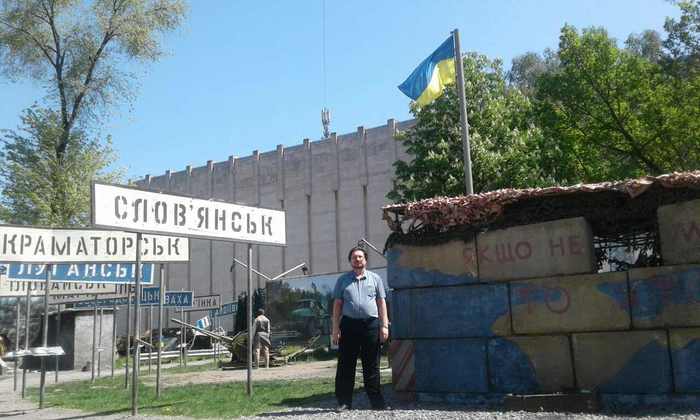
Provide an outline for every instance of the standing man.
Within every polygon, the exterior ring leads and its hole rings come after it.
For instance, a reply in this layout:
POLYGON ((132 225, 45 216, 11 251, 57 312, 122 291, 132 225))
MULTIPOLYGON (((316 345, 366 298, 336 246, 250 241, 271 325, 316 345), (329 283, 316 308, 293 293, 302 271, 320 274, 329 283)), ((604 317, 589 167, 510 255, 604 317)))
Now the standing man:
POLYGON ((385 299, 386 295, 382 280, 378 275, 366 269, 368 254, 362 247, 355 247, 350 250, 348 257, 353 270, 340 276, 335 284, 332 326, 332 343, 340 345, 335 383, 335 393, 338 403, 338 410, 343 411, 352 408, 352 397, 354 388, 357 357, 361 357, 365 387, 372 409, 386 409, 384 398, 381 392, 379 367, 381 344, 388 340, 388 319, 385 299))
POLYGON ((260 366, 260 352, 262 347, 263 356, 265 359, 266 368, 269 368, 269 350, 271 346, 270 336, 271 328, 270 321, 264 314, 264 309, 260 308, 257 312, 257 316, 254 321, 254 329, 255 331, 254 340, 255 362, 256 368, 260 366))

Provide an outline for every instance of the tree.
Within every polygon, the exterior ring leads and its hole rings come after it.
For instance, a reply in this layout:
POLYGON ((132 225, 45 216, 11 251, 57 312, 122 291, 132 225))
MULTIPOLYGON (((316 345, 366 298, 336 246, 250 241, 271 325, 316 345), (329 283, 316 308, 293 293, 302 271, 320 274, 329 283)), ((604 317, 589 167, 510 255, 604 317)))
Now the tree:
POLYGON ((83 226, 89 223, 91 181, 118 182, 121 176, 120 171, 108 171, 108 166, 114 160, 109 138, 105 144, 89 137, 88 133, 80 129, 73 130, 63 159, 60 163, 55 153, 57 144, 61 141, 61 117, 56 111, 32 107, 22 114, 22 125, 18 131, 4 130, 4 147, 0 155, 0 185, 2 189, 0 200, 0 217, 3 221, 16 224, 28 224, 52 226, 83 226))
MULTIPOLYGON (((48 111, 39 112, 44 123, 29 122, 30 130, 39 130, 38 126, 45 124, 51 135, 42 132, 42 136, 49 136, 54 149, 50 165, 55 165, 50 172, 55 175, 47 181, 53 182, 51 200, 45 203, 50 209, 30 209, 21 207, 38 202, 35 198, 22 199, 18 196, 5 200, 5 205, 19 205, 16 209, 5 208, 13 218, 27 213, 26 221, 35 220, 72 223, 81 217, 73 206, 83 207, 73 202, 68 185, 63 185, 65 175, 75 173, 67 161, 76 161, 67 154, 85 143, 80 143, 89 129, 118 100, 131 100, 133 76, 119 70, 118 66, 127 60, 156 61, 162 54, 158 37, 178 26, 184 17, 185 8, 182 0, 0 0, 0 70, 10 78, 31 78, 46 87, 48 108, 58 109, 55 116, 48 111), (79 143, 71 146, 73 139, 79 143)), ((22 150, 6 150, 7 157, 22 154, 22 150)), ((87 154, 95 154, 97 145, 92 143, 93 148, 82 151, 87 154)), ((36 113, 28 119, 39 118, 36 113)), ((49 158, 43 150, 41 155, 49 158)))
MULTIPOLYGON (((464 58, 465 84, 470 132, 474 191, 479 192, 508 187, 523 187, 540 185, 547 182, 538 169, 536 143, 540 131, 530 123, 530 102, 519 90, 508 85, 500 62, 475 53, 469 53, 464 58)), ((413 160, 407 162, 399 161, 395 163, 395 186, 387 197, 394 201, 410 201, 440 195, 461 195, 465 194, 462 146, 460 132, 460 116, 455 86, 449 86, 443 95, 433 102, 422 108, 413 104, 411 110, 416 119, 416 125, 398 138, 405 145, 413 160)))
POLYGON ((669 35, 663 43, 668 59, 674 70, 684 74, 697 75, 700 71, 700 0, 683 0, 681 1, 675 1, 681 12, 679 19, 667 18, 663 27, 669 35))
POLYGON ((568 183, 601 181, 698 168, 700 161, 698 132, 700 117, 698 80, 684 81, 671 79, 662 66, 633 51, 620 49, 603 28, 584 29, 581 34, 570 25, 562 29, 557 54, 559 65, 555 71, 543 73, 538 80, 536 89, 538 124, 543 130, 543 170, 555 178, 568 183))

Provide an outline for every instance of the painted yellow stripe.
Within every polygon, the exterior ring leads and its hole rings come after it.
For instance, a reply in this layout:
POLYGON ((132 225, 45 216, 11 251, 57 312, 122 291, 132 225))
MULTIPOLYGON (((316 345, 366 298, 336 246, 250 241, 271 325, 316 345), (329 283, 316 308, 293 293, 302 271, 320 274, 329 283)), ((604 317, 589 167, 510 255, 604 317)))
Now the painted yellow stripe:
POLYGON ((423 106, 431 102, 440 96, 443 92, 446 85, 449 84, 455 83, 456 77, 454 59, 450 58, 445 60, 440 61, 435 68, 432 75, 431 80, 426 88, 416 101, 419 105, 423 106))

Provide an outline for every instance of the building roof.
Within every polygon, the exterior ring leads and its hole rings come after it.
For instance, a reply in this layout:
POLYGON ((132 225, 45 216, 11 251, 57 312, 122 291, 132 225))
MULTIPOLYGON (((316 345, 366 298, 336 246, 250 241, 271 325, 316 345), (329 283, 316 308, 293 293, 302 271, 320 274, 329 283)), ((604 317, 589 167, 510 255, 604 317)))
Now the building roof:
POLYGON ((392 231, 400 236, 418 233, 441 233, 455 231, 480 231, 572 217, 585 217, 594 226, 594 233, 614 235, 622 229, 648 228, 659 206, 696 198, 700 198, 700 171, 686 172, 676 172, 655 177, 651 176, 622 181, 575 185, 566 187, 556 186, 544 188, 505 189, 457 197, 437 197, 408 203, 383 206, 383 216, 392 231))

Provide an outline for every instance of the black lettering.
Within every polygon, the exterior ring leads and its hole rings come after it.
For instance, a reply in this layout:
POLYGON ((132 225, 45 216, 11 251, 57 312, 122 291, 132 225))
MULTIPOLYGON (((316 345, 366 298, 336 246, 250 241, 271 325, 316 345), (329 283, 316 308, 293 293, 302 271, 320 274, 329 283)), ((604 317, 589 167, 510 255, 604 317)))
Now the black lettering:
POLYGON ((106 251, 108 255, 116 255, 117 253, 118 248, 117 239, 114 237, 108 237, 106 241, 106 251))
POLYGON ((127 201, 125 197, 120 195, 115 197, 114 205, 115 215, 118 219, 126 219, 127 217, 127 212, 125 211, 120 211, 120 202, 123 206, 127 204, 127 201))
POLYGON ((273 217, 269 216, 262 215, 261 219, 261 231, 262 235, 265 235, 266 228, 267 226, 267 231, 270 236, 272 236, 272 232, 271 228, 272 218, 273 217))
POLYGON ((226 230, 226 226, 225 222, 226 218, 226 212, 224 209, 220 209, 216 208, 215 210, 214 208, 214 229, 216 230, 220 230, 224 231, 226 230))
POLYGON ((203 224, 205 229, 209 229, 209 209, 206 207, 200 207, 197 211, 198 220, 199 220, 197 228, 202 228, 203 224))
POLYGON ((174 222, 176 226, 184 226, 186 223, 185 212, 186 214, 186 209, 185 205, 181 204, 175 204, 173 208, 173 216, 174 222))
POLYGON ((159 224, 163 224, 167 223, 167 204, 162 201, 156 201, 154 208, 154 214, 155 222, 159 224))
POLYGON ((242 216, 239 212, 234 211, 233 213, 232 211, 232 224, 231 224, 233 232, 240 232, 242 228, 239 222, 236 222, 241 220, 242 216))

